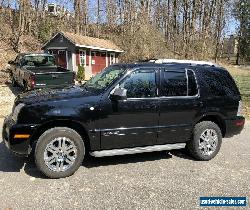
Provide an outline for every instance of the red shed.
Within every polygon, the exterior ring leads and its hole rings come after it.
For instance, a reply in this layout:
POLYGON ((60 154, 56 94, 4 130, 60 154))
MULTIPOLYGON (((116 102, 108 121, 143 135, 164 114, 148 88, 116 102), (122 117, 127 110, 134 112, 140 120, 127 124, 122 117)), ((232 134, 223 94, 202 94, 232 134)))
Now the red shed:
POLYGON ((123 51, 119 47, 109 40, 96 38, 67 32, 59 32, 51 38, 42 48, 44 51, 55 55, 59 66, 60 65, 73 71, 77 71, 79 65, 85 66, 85 75, 87 79, 99 72, 103 69, 111 64, 118 62, 118 57, 123 51))

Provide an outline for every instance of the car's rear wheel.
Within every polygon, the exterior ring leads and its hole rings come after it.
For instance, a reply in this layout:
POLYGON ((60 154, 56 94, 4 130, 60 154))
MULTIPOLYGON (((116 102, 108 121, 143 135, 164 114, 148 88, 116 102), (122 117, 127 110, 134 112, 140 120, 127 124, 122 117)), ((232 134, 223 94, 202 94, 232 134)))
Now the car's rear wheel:
POLYGON ((219 127, 216 123, 209 121, 203 121, 195 125, 193 133, 193 137, 187 144, 187 149, 191 156, 198 160, 202 160, 205 161, 210 160, 216 156, 220 149, 222 141, 222 135, 221 131, 219 127))
POLYGON ((83 160, 85 154, 85 150, 84 143, 81 137, 75 130, 65 127, 55 127, 44 132, 40 137, 36 145, 35 152, 35 158, 36 164, 38 168, 42 173, 51 178, 61 178, 69 176, 75 173, 75 172, 80 166, 83 160))

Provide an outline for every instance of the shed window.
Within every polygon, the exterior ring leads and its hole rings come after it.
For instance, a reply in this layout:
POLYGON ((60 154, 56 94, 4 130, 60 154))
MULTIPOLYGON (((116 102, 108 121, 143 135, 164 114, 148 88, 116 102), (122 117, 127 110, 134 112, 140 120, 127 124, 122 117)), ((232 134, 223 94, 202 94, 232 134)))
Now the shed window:
POLYGON ((115 63, 115 54, 114 53, 110 53, 110 63, 111 65, 115 63))
POLYGON ((81 67, 82 66, 86 66, 86 51, 84 50, 80 50, 79 52, 80 62, 81 67))

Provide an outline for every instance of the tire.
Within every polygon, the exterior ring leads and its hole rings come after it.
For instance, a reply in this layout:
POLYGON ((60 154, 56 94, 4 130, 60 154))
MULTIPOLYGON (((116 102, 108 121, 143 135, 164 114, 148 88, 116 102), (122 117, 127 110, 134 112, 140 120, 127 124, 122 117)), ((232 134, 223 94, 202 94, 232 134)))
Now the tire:
POLYGON ((216 156, 220 149, 222 141, 222 135, 221 130, 217 124, 211 121, 204 121, 197 123, 194 127, 192 139, 188 142, 187 143, 187 149, 190 155, 197 160, 206 161, 210 160, 216 156))
POLYGON ((70 176, 76 172, 81 165, 85 155, 85 149, 84 142, 80 135, 74 130, 66 127, 56 127, 48 130, 43 133, 38 140, 35 149, 35 161, 38 169, 47 177, 56 179, 70 176), (71 151, 71 152, 66 155, 67 151, 71 151), (63 145, 59 142, 64 142, 64 147, 63 145), (68 163, 69 160, 72 163, 68 163), (59 146, 60 143, 62 147, 59 146))

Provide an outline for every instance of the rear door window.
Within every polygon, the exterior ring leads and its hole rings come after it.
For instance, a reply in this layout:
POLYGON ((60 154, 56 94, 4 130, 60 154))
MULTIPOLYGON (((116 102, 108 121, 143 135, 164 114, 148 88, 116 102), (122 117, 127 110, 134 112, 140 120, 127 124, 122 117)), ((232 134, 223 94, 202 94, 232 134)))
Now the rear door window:
POLYGON ((184 71, 172 71, 164 70, 161 75, 161 81, 160 90, 161 96, 171 97, 176 96, 187 96, 187 81, 186 72, 184 71))
POLYGON ((161 79, 160 92, 161 96, 168 97, 190 96, 194 96, 198 94, 198 89, 194 72, 191 70, 184 70, 183 68, 183 71, 167 70, 162 71, 161 75, 161 79))

